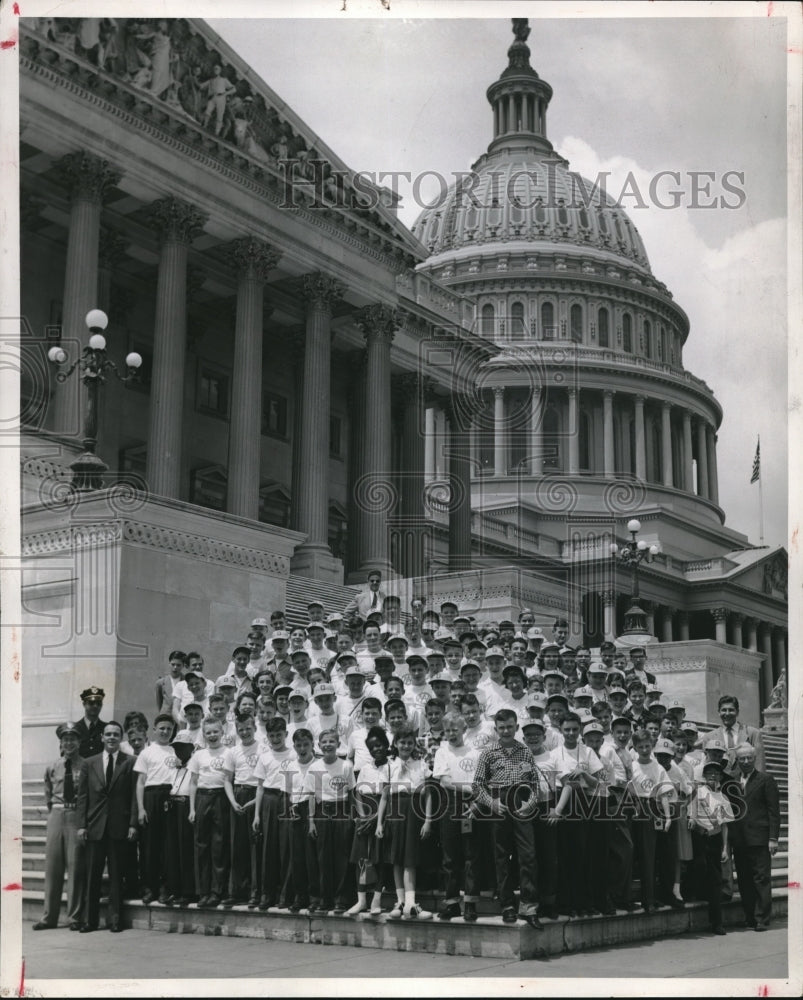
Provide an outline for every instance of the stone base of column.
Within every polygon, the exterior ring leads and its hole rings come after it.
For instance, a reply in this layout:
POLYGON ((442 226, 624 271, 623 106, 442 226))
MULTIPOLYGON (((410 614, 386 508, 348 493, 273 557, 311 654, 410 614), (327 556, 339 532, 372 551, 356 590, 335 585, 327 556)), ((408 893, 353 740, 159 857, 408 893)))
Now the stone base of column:
POLYGON ((330 583, 343 584, 344 569, 342 560, 333 556, 327 548, 301 545, 291 559, 290 570, 292 574, 330 583))
POLYGON ((768 707, 763 710, 763 722, 762 731, 780 733, 784 733, 788 732, 788 709, 783 707, 773 708, 768 707))

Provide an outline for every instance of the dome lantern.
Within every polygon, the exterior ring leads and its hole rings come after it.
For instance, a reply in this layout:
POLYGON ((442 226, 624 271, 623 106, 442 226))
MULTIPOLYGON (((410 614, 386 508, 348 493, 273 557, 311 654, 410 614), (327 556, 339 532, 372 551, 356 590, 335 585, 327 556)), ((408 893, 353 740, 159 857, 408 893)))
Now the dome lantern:
POLYGON ((493 109, 494 137, 488 148, 489 153, 501 146, 522 145, 549 153, 553 148, 546 135, 546 112, 553 93, 551 86, 540 78, 530 64, 531 53, 526 41, 531 29, 527 19, 512 19, 515 39, 508 50, 508 66, 497 80, 487 89, 487 97, 493 109))

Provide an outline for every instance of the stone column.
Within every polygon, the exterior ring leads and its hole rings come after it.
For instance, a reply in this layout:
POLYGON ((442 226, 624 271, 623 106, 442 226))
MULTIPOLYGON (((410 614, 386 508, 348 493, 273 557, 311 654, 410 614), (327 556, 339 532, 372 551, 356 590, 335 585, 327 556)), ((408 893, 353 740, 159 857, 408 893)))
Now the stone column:
POLYGON ((259 503, 262 401, 262 363, 263 285, 279 258, 280 253, 259 240, 248 237, 234 242, 230 249, 230 256, 238 269, 238 283, 232 382, 228 467, 227 512, 258 521, 259 503))
POLYGON ((500 386, 494 386, 492 390, 494 397, 494 475, 498 477, 504 476, 507 472, 506 442, 504 388, 500 386))
POLYGON ((682 610, 678 612, 679 641, 689 641, 690 635, 688 611, 682 610))
POLYGON ((757 619, 748 616, 745 620, 745 624, 747 633, 746 642, 746 648, 751 651, 758 652, 757 637, 757 619))
POLYGON ((759 631, 760 645, 760 650, 764 657, 761 669, 761 685, 763 697, 763 702, 765 706, 770 703, 772 690, 774 686, 774 674, 772 652, 772 627, 765 623, 761 623, 759 631))
POLYGON ((543 462, 544 458, 543 449, 544 391, 540 386, 534 386, 532 391, 531 406, 530 439, 531 465, 531 474, 539 476, 543 475, 543 462))
POLYGON ((340 572, 328 546, 330 387, 331 337, 331 318, 334 305, 343 295, 346 288, 338 281, 320 272, 302 276, 302 292, 306 308, 306 328, 299 456, 298 495, 292 498, 297 511, 295 522, 298 530, 305 533, 307 538, 297 550, 291 563, 293 572, 318 579, 335 580, 340 572))
POLYGON ((511 93, 508 97, 508 132, 516 132, 515 98, 514 95, 511 93))
POLYGON ((636 478, 641 481, 646 481, 646 460, 645 437, 644 404, 645 401, 643 396, 636 396, 634 400, 635 430, 636 466, 636 478))
POLYGON ((709 498, 708 466, 707 449, 707 440, 706 423, 702 418, 698 418, 697 423, 697 494, 705 498, 709 498))
MULTIPOLYGON (((121 173, 111 167, 108 162, 82 152, 75 152, 62 157, 57 166, 71 192, 71 203, 64 278, 62 312, 62 343, 72 363, 79 358, 90 337, 85 321, 86 313, 98 306, 98 258, 101 212, 103 199, 108 189, 120 180, 121 173)), ((80 378, 75 374, 59 386, 53 398, 52 429, 56 434, 80 439, 83 435, 83 421, 86 404, 85 391, 80 378)), ((113 335, 114 317, 110 316, 109 334, 113 335)))
POLYGON ((662 406, 662 481, 664 486, 669 487, 674 487, 673 476, 672 449, 671 428, 671 405, 665 401, 662 406))
MULTIPOLYGON (((357 485, 363 472, 363 460, 365 433, 365 421, 364 417, 366 352, 364 348, 348 352, 347 359, 350 372, 350 382, 347 395, 350 431, 349 442, 348 482, 349 496, 355 498, 357 491, 357 485)), ((365 578, 359 571, 361 552, 361 508, 353 499, 348 505, 348 546, 346 582, 364 584, 365 578)), ((298 474, 294 465, 294 478, 298 474)), ((303 385, 299 391, 303 394, 303 385)))
POLYGON ((603 604, 603 631, 605 641, 614 641, 616 630, 616 592, 612 590, 602 592, 600 596, 603 604))
POLYGON ((715 621, 716 641, 727 645, 727 628, 728 610, 724 608, 711 609, 711 613, 715 621))
POLYGON ((425 389, 424 381, 418 374, 413 372, 393 377, 393 381, 401 406, 401 479, 400 490, 401 510, 400 529, 404 542, 401 548, 402 564, 398 569, 404 577, 420 577, 425 573, 424 554, 425 529, 424 502, 425 477, 424 472, 425 450, 422 417, 424 411, 425 389))
POLYGON ((661 608, 662 618, 662 642, 674 642, 673 627, 673 616, 675 611, 670 607, 665 606, 661 608))
POLYGON ((786 667, 786 648, 785 633, 782 628, 777 628, 773 630, 773 643, 774 647, 773 666, 773 684, 777 683, 781 673, 786 667))
POLYGON ((572 388, 568 390, 569 410, 569 475, 577 475, 579 472, 579 394, 577 389, 572 388))
POLYGON ((606 389, 603 393, 603 442, 604 446, 603 463, 603 472, 605 477, 609 478, 615 475, 614 427, 613 412, 613 391, 606 389))
POLYGON ((424 461, 425 469, 425 479, 427 483, 432 482, 436 476, 435 458, 436 436, 435 410, 431 407, 427 407, 425 413, 425 457, 424 461))
POLYGON ((742 623, 744 618, 743 614, 734 612, 730 615, 730 619, 732 626, 732 644, 740 648, 743 648, 743 644, 742 623))
POLYGON ((150 492, 158 496, 176 498, 180 497, 187 314, 187 261, 189 244, 202 229, 207 217, 194 206, 169 196, 156 202, 150 207, 149 224, 158 231, 161 246, 157 283, 154 328, 154 343, 150 401, 150 421, 147 448, 146 475, 150 492))
POLYGON ((717 437, 713 427, 707 426, 707 449, 708 467, 709 497, 713 503, 719 504, 718 489, 718 478, 717 469, 716 446, 717 437))
POLYGON ((645 611, 647 630, 650 635, 655 635, 655 607, 651 602, 641 601, 645 611))
POLYGON ((683 410, 683 489, 687 492, 693 492, 693 455, 691 421, 691 413, 687 410, 683 410))
POLYGON ((468 429, 470 423, 467 408, 463 407, 459 397, 453 396, 448 407, 447 416, 449 423, 449 484, 450 488, 449 515, 449 571, 455 571, 471 569, 471 489, 468 429))
POLYGON ((380 570, 385 578, 390 573, 389 542, 387 519, 393 505, 395 493, 391 478, 391 394, 390 349, 397 325, 395 310, 384 304, 373 304, 359 310, 355 317, 356 325, 361 329, 367 345, 364 408, 365 432, 362 475, 357 485, 356 501, 362 509, 360 571, 364 574, 375 568, 380 570))

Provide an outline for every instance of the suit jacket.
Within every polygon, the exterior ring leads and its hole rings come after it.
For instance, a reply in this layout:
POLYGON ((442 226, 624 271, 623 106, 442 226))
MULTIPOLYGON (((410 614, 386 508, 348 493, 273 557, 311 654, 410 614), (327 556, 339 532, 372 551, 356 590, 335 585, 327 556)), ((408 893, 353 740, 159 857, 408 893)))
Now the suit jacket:
MULTIPOLYGON (((757 771, 763 771, 765 766, 763 744, 760 732, 757 728, 745 725, 737 721, 734 726, 734 743, 736 747, 741 743, 748 743, 755 748, 756 752, 755 766, 757 771)), ((728 745, 727 732, 723 725, 706 734, 706 739, 719 738, 727 748, 728 745)), ((728 762, 727 770, 738 777, 740 772, 735 764, 735 752, 727 752, 726 757, 728 762)))
POLYGON ((734 846, 753 847, 767 847, 769 840, 778 840, 780 832, 780 809, 778 788, 774 778, 766 772, 755 770, 751 773, 743 793, 738 780, 734 779, 727 783, 726 791, 733 803, 735 815, 739 817, 729 828, 729 835, 734 846))
POLYGON ((79 754, 82 758, 87 759, 103 751, 102 734, 107 723, 99 719, 92 725, 91 730, 84 717, 74 724, 80 739, 79 754))
POLYGON ((78 828, 87 830, 87 840, 98 841, 107 836, 113 839, 126 839, 130 827, 137 828, 138 814, 136 795, 137 776, 133 769, 135 761, 134 757, 119 750, 111 783, 107 789, 102 752, 86 760, 83 778, 78 791, 76 810, 78 828))
POLYGON ((382 611, 383 606, 386 595, 381 589, 377 591, 378 603, 377 608, 372 608, 374 593, 367 588, 356 594, 354 598, 349 602, 343 612, 344 616, 348 617, 356 612, 361 618, 365 619, 372 610, 382 611))

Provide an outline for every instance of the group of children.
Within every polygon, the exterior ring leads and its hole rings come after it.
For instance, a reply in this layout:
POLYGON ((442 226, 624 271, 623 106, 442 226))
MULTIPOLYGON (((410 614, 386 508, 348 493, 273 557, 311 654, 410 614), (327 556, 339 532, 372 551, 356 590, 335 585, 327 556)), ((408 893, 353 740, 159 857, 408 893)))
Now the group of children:
POLYGON ((476 630, 437 626, 426 634, 384 630, 379 617, 362 624, 360 642, 343 626, 336 632, 314 618, 303 631, 274 627, 267 655, 260 620, 216 682, 207 681, 199 654, 170 653, 170 673, 157 683, 158 712, 150 729, 138 711, 125 718, 126 750, 136 756, 140 875, 143 901, 173 905, 273 907, 350 915, 383 913, 383 891, 396 895, 390 918, 431 919, 416 898, 422 883, 444 894, 438 918, 476 921, 479 894, 496 891, 505 923, 523 919, 537 929, 542 919, 634 910, 633 876, 639 874, 641 907, 648 913, 659 904, 680 908, 688 898, 708 898, 711 929, 721 934, 719 863, 727 847, 727 824, 735 819, 731 801, 723 792, 725 745, 715 740, 697 750, 697 727, 685 722, 682 704, 664 705, 638 651, 620 671, 606 649, 598 662, 556 642, 535 650, 526 632, 477 636, 476 630))

